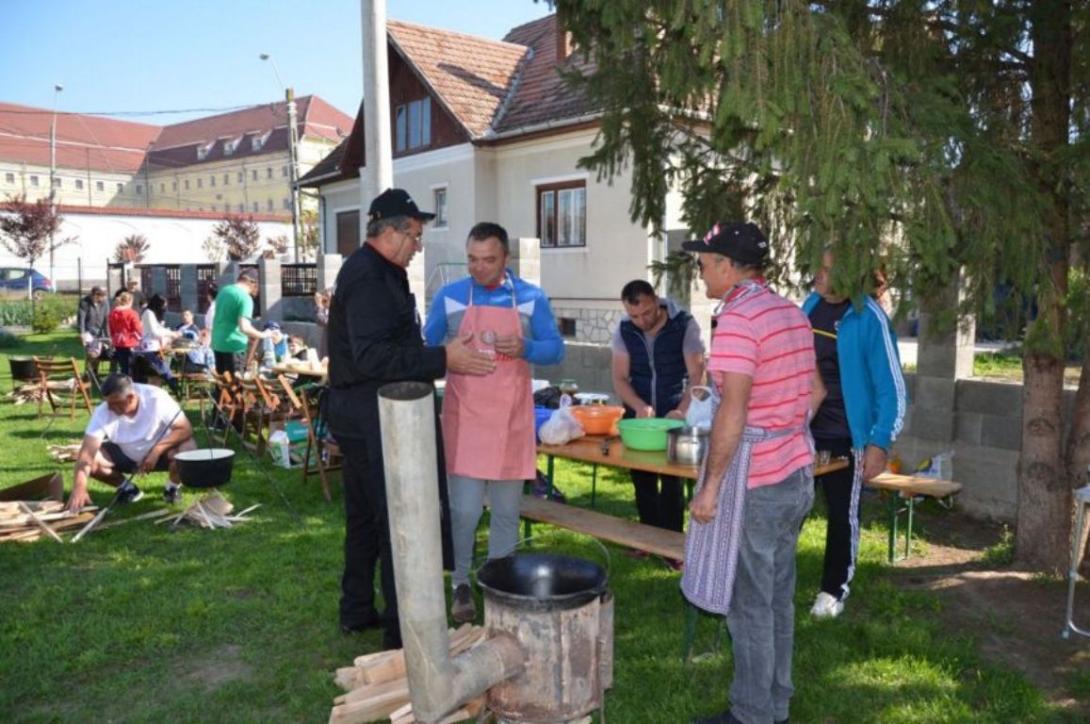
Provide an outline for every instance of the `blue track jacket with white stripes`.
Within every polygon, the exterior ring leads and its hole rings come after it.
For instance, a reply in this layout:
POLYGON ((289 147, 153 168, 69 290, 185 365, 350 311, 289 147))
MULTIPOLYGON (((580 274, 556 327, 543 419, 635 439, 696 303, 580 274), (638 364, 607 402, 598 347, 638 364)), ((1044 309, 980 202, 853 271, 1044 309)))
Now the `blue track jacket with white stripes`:
MULTIPOLYGON (((843 397, 853 448, 862 450, 867 445, 874 445, 888 451, 902 428, 907 405, 906 387, 899 359, 896 337, 889 319, 875 300, 868 296, 861 305, 852 304, 837 325, 837 349, 843 397)), ((808 315, 821 297, 815 291, 804 301, 802 309, 808 315)))

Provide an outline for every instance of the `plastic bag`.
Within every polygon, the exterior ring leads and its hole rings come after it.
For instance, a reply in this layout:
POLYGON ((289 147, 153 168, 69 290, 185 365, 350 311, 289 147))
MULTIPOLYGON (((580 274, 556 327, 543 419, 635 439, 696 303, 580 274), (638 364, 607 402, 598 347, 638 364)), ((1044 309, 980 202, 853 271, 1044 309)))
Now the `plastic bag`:
POLYGON ((686 415, 686 424, 692 427, 711 428, 715 413, 719 405, 720 398, 714 387, 704 386, 696 386, 691 388, 691 399, 686 415), (697 391, 702 392, 698 398, 697 391))
POLYGON ((568 405, 562 404, 541 427, 539 436, 543 444, 561 445, 585 435, 583 428, 570 411, 570 397, 568 405))
POLYGON ((291 449, 289 437, 285 431, 281 430, 277 430, 270 435, 268 441, 268 450, 272 458, 275 465, 285 468, 292 468, 291 449))
POLYGON ((955 454, 955 450, 946 450, 923 460, 919 464, 916 469, 916 474, 922 477, 929 477, 944 480, 953 480, 953 475, 952 460, 955 454))

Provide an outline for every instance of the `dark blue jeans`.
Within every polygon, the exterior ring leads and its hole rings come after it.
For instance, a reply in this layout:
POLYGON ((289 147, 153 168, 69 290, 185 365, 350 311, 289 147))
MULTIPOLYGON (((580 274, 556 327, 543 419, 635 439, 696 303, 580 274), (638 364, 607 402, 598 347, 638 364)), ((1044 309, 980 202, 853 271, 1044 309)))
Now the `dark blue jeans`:
POLYGON ((807 466, 798 470, 779 483, 747 490, 737 572, 730 611, 727 620, 733 643, 734 675, 730 690, 731 714, 746 724, 763 724, 787 719, 793 688, 791 676, 794 629, 794 598, 796 574, 796 548, 802 524, 814 501, 813 468, 807 466))

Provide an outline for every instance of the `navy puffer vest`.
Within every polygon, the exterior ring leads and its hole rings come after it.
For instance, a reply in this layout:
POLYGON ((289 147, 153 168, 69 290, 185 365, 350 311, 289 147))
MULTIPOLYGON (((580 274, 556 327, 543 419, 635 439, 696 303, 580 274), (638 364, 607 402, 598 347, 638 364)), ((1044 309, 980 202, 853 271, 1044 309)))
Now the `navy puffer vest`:
MULTIPOLYGON (((661 417, 677 407, 683 394, 684 380, 687 373, 683 351, 684 336, 691 316, 688 312, 680 311, 669 319, 656 336, 649 340, 640 329, 627 319, 620 323, 620 332, 630 358, 630 383, 637 394, 654 407, 656 415, 661 417)), ((632 417, 635 412, 626 406, 625 417, 632 417)))

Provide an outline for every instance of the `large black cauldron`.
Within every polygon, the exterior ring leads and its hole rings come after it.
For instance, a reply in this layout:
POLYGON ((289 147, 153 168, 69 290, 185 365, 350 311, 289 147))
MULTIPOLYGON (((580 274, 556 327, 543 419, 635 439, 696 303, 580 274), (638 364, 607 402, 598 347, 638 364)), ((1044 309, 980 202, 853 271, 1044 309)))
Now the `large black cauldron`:
POLYGON ((223 448, 209 448, 181 452, 177 453, 174 458, 182 484, 189 488, 203 488, 220 487, 229 483, 235 454, 234 450, 223 448))
POLYGON ((512 608, 544 611, 577 608, 605 593, 608 581, 605 570, 595 563, 581 559, 546 553, 526 553, 488 561, 478 572, 477 579, 485 594, 512 608))

